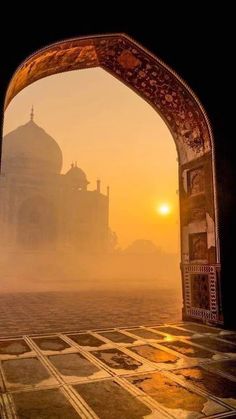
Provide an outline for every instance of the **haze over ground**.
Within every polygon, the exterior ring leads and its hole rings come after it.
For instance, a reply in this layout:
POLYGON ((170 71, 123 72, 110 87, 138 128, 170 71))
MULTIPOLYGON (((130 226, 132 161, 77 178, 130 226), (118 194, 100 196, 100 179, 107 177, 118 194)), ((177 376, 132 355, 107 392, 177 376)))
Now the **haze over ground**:
MULTIPOLYGON (((96 279, 101 279, 125 282, 127 278, 147 286, 146 278, 156 286, 159 277, 159 286, 169 283, 179 285, 179 225, 177 157, 174 141, 167 127, 161 118, 145 101, 119 81, 100 68, 58 74, 42 79, 26 88, 16 96, 7 109, 4 121, 4 135, 29 121, 31 104, 35 109, 35 123, 40 126, 58 142, 63 154, 63 173, 69 170, 71 162, 76 162, 84 170, 90 182, 89 189, 95 189, 97 178, 101 179, 103 193, 108 184, 111 189, 109 218, 111 230, 117 233, 119 251, 108 258, 99 257, 90 261, 84 261, 84 256, 70 255, 70 268, 68 261, 50 254, 43 258, 32 256, 15 256, 22 279, 37 277, 37 289, 48 289, 47 278, 57 278, 59 289, 64 278, 70 278, 71 284, 79 276, 81 280, 86 279, 87 283, 96 284, 96 279), (154 245, 154 251, 146 252, 131 246, 137 240, 144 240, 154 245), (165 216, 156 210, 161 203, 168 203, 171 212, 165 216)), ((109 286, 114 282, 110 281, 109 286)))

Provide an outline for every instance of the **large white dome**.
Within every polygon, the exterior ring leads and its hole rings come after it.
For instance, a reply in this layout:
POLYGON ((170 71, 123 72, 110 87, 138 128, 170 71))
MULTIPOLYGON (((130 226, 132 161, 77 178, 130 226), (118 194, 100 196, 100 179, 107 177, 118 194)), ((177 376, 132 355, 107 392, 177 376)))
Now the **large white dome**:
POLYGON ((61 150, 57 142, 31 119, 28 123, 19 127, 6 135, 3 140, 2 159, 2 173, 24 171, 30 171, 42 173, 60 173, 62 168, 62 163, 63 159, 61 150))

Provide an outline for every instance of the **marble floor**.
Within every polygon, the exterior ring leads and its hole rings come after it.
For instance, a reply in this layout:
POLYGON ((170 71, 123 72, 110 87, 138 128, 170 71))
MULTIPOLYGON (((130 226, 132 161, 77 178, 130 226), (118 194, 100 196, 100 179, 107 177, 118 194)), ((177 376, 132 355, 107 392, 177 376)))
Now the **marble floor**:
POLYGON ((0 419, 17 418, 27 419, 80 418, 121 419, 162 418, 194 419, 203 418, 236 418, 236 332, 213 328, 196 324, 181 322, 177 323, 146 326, 108 329, 104 330, 70 331, 61 333, 29 334, 0 338, 0 419))
POLYGON ((180 291, 172 290, 145 289, 137 288, 137 290, 120 288, 116 290, 94 290, 67 292, 44 292, 1 293, 1 284, 0 286, 0 337, 6 337, 15 336, 21 334, 62 332, 69 330, 83 330, 100 328, 119 327, 124 327, 143 324, 153 325, 163 322, 178 322, 181 318, 181 311, 182 303, 180 291))

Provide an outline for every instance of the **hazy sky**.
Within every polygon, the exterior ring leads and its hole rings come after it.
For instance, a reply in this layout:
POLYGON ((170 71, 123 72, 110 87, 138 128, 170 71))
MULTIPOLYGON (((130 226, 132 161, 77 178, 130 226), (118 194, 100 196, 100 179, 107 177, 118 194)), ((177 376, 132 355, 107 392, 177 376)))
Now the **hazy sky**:
POLYGON ((55 75, 42 79, 27 87, 14 98, 5 113, 4 134, 29 121, 31 105, 34 104, 36 123, 47 131, 60 145, 64 157, 63 174, 69 169, 72 161, 77 161, 79 166, 84 170, 90 183, 89 189, 95 189, 97 177, 102 180, 102 192, 106 192, 106 186, 110 185, 111 194, 110 203, 110 227, 117 233, 120 246, 125 247, 137 238, 151 240, 165 251, 177 252, 179 248, 179 211, 178 196, 176 192, 178 188, 177 153, 171 134, 159 115, 143 100, 135 93, 102 69, 97 68, 76 71, 55 75), (172 208, 170 215, 163 217, 156 210, 159 204, 167 202, 172 208))

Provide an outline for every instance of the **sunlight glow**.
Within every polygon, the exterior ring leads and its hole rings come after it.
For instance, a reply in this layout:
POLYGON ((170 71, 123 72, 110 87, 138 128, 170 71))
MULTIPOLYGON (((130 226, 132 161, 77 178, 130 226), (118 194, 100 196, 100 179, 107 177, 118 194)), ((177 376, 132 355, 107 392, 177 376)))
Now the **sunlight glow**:
POLYGON ((168 335, 164 337, 164 340, 168 342, 174 341, 174 337, 170 335, 168 335))
POLYGON ((163 203, 159 205, 157 209, 157 211, 160 215, 165 216, 169 214, 170 214, 171 210, 171 209, 170 205, 166 203, 163 203))

